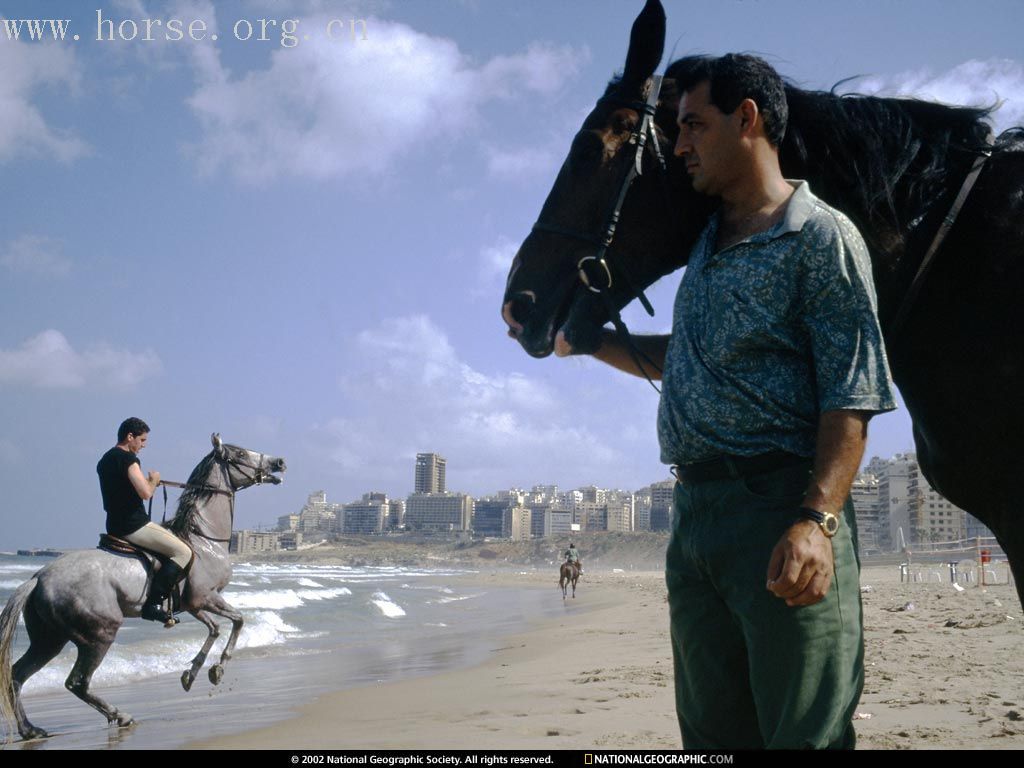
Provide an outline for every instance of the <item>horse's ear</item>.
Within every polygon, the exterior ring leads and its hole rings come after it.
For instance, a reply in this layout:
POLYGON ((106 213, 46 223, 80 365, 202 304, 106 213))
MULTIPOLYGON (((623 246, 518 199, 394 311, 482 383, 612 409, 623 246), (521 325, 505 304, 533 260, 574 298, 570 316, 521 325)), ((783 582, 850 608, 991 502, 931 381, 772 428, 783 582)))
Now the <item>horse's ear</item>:
POLYGON ((647 0, 646 4, 634 22, 631 32, 630 43, 622 78, 623 86, 627 89, 639 88, 653 74, 663 55, 666 30, 666 16, 660 0, 647 0))
POLYGON ((220 456, 223 452, 223 445, 219 433, 213 433, 211 436, 211 441, 215 451, 220 456))

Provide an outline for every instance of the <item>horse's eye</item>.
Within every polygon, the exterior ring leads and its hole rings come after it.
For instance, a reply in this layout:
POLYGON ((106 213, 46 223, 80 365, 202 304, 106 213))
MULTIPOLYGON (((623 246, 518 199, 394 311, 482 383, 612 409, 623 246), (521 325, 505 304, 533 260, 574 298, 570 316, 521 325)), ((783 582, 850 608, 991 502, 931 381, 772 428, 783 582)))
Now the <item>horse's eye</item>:
POLYGON ((615 133, 631 133, 634 129, 636 125, 636 120, 632 117, 623 113, 618 113, 613 117, 612 124, 612 128, 615 133))

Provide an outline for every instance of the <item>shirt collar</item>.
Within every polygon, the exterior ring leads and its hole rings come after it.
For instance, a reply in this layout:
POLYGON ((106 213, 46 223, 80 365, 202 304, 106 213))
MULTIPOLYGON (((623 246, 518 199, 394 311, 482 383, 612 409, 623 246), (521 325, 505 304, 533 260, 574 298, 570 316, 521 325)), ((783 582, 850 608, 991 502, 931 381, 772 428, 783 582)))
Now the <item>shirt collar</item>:
MULTIPOLYGON (((816 198, 813 194, 807 181, 785 179, 794 189, 782 219, 770 229, 753 235, 736 245, 764 243, 801 230, 813 211, 816 198)), ((711 217, 703 232, 705 248, 709 251, 708 256, 711 257, 710 250, 717 236, 720 214, 717 210, 711 217)))
POLYGON ((793 187, 794 191, 788 203, 783 219, 770 230, 767 234, 774 238, 790 232, 799 232, 810 216, 814 209, 815 198, 811 191, 809 183, 803 180, 792 180, 786 179, 787 183, 793 187))

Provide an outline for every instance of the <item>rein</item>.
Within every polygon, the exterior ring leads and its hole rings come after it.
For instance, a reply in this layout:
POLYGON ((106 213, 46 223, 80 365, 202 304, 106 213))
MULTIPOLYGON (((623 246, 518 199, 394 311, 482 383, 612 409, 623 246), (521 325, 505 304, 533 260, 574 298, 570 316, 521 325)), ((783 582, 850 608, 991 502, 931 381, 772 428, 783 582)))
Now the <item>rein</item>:
MULTIPOLYGON (((161 480, 160 484, 163 488, 163 495, 164 507, 162 519, 162 524, 166 526, 166 516, 168 500, 167 486, 183 489, 203 490, 209 493, 227 495, 229 499, 231 512, 231 525, 233 529, 234 490, 229 491, 211 486, 183 483, 172 481, 161 480)), ((220 539, 211 537, 199 531, 196 527, 192 525, 190 532, 208 540, 222 543, 231 541, 229 539, 220 539)), ((152 520, 152 510, 153 496, 149 500, 149 507, 148 511, 150 520, 152 520)))
POLYGON ((618 273, 629 288, 632 298, 638 298, 649 315, 653 317, 655 313, 643 290, 635 288, 629 281, 627 273, 621 264, 611 262, 612 247, 623 204, 634 179, 641 174, 645 149, 649 147, 656 160, 662 185, 667 212, 672 213, 668 168, 658 142, 654 118, 663 80, 662 76, 652 76, 647 100, 643 102, 602 97, 597 103, 617 104, 637 111, 643 116, 631 133, 628 143, 636 147, 633 161, 629 166, 613 204, 610 209, 601 235, 594 235, 558 226, 539 220, 532 226, 532 231, 540 231, 580 240, 598 246, 595 254, 582 257, 577 264, 580 281, 587 289, 601 297, 614 327, 643 376, 660 395, 660 391, 648 375, 641 358, 660 374, 661 368, 635 345, 619 311, 615 306, 608 292, 614 284, 613 272, 618 273))
POLYGON ((905 295, 897 313, 889 329, 889 334, 895 334, 902 326, 906 320, 928 273, 932 266, 937 253, 956 220, 967 198, 992 152, 993 138, 990 130, 985 137, 987 149, 979 154, 964 180, 958 193, 930 245, 905 295))

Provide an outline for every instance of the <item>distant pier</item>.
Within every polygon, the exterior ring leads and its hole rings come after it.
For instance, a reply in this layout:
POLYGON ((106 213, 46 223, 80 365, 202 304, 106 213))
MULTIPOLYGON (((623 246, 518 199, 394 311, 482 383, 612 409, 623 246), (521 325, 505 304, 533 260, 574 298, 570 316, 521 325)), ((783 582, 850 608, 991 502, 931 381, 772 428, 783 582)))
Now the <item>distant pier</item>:
POLYGON ((63 551, 52 549, 23 549, 16 552, 20 556, 58 557, 63 554, 63 551))

